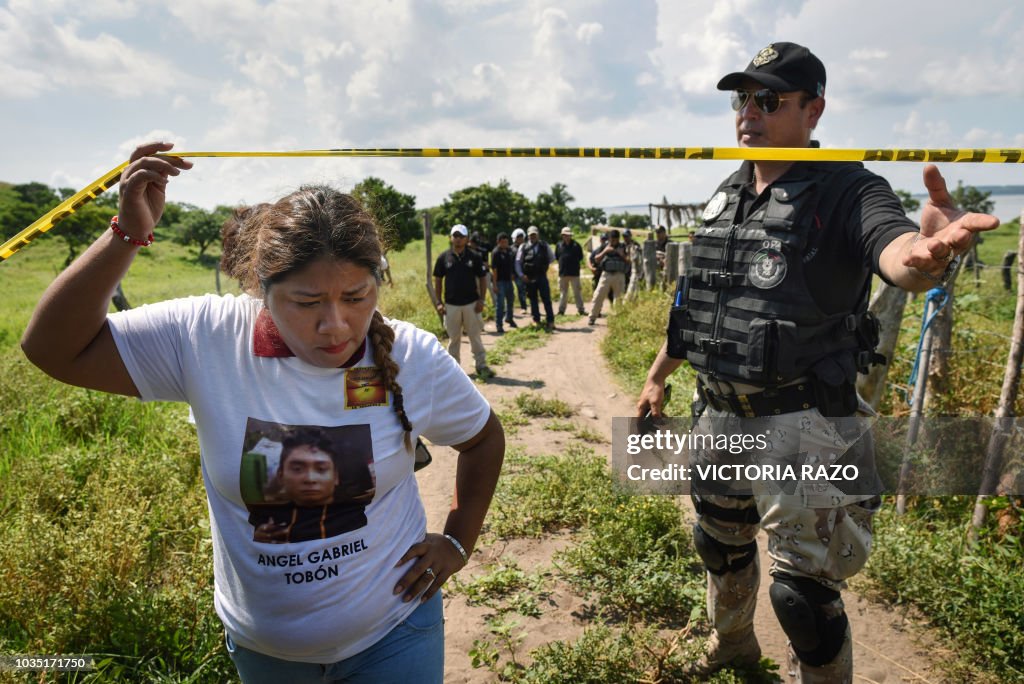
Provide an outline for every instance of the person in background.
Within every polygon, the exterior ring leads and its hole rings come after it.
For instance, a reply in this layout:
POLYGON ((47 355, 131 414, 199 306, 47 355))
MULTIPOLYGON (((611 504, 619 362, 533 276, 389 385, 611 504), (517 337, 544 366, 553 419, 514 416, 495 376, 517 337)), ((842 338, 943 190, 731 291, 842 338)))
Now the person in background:
POLYGON ((611 300, 617 299, 621 300, 625 290, 625 274, 628 267, 628 257, 625 247, 620 241, 620 234, 618 229, 611 229, 608 233, 608 240, 604 247, 595 253, 593 260, 603 271, 592 300, 589 324, 594 325, 601 312, 606 295, 611 300))
MULTIPOLYGON (((514 282, 518 300, 521 310, 525 313, 527 310, 526 300, 527 294, 526 284, 517 271, 514 275, 514 282)), ((518 258, 520 250, 526 243, 526 232, 521 228, 515 228, 512 233, 512 248, 515 258, 518 258)))
POLYGON ((562 228, 560 235, 560 240, 555 251, 555 257, 558 263, 559 283, 559 304, 558 315, 564 315, 568 304, 568 291, 571 286, 578 315, 587 315, 581 294, 580 277, 580 270, 584 255, 582 248, 573 238, 571 229, 567 226, 562 228))
POLYGON ((554 257, 550 247, 539 236, 539 228, 531 225, 527 230, 528 242, 522 246, 517 254, 515 265, 518 274, 526 284, 531 306, 531 313, 535 325, 540 325, 540 303, 543 303, 546 319, 543 327, 550 333, 554 328, 554 313, 550 293, 550 285, 547 275, 547 270, 554 257))
POLYGON ((245 294, 178 298, 109 315, 109 296, 142 249, 152 245, 170 179, 193 167, 186 159, 158 155, 173 149, 170 143, 147 143, 136 148, 120 178, 119 214, 107 230, 45 290, 20 343, 28 359, 52 377, 72 385, 154 401, 186 401, 194 410, 213 546, 214 606, 224 625, 227 649, 244 683, 350 681, 442 683, 444 654, 441 585, 465 564, 480 531, 503 461, 504 439, 501 425, 480 393, 432 335, 404 322, 386 319, 377 309, 382 247, 378 226, 353 197, 324 186, 305 186, 247 217, 234 239, 228 276, 241 280, 245 294), (291 543, 293 558, 320 559, 309 567, 283 567, 265 560, 281 558, 280 547, 256 541, 240 489, 245 437, 251 421, 275 424, 279 433, 301 426, 350 429, 364 435, 365 470, 373 469, 376 491, 366 508, 366 524, 343 534, 291 543), (459 453, 453 505, 442 532, 429 532, 414 473, 414 445, 421 434, 434 443, 452 445, 459 453), (352 374, 371 382, 382 396, 371 405, 347 405, 343 389, 352 374))
POLYGON ((503 232, 498 235, 497 246, 493 251, 491 257, 491 272, 495 288, 495 316, 498 335, 504 334, 503 321, 511 328, 518 328, 514 318, 514 296, 513 285, 515 254, 510 247, 508 235, 503 232))
POLYGON ((486 351, 482 341, 483 324, 481 315, 486 297, 487 268, 479 254, 468 248, 468 232, 466 226, 457 223, 450 231, 451 248, 442 253, 436 261, 433 272, 435 293, 438 301, 438 310, 444 317, 446 331, 449 337, 448 350, 456 362, 460 362, 461 339, 464 331, 468 337, 474 359, 476 374, 484 379, 494 375, 486 364, 486 351))
POLYGON ((640 282, 643 278, 643 256, 641 246, 632 237, 632 233, 630 229, 625 229, 622 234, 623 238, 623 245, 625 249, 627 257, 626 284, 625 299, 628 300, 634 298, 640 282))

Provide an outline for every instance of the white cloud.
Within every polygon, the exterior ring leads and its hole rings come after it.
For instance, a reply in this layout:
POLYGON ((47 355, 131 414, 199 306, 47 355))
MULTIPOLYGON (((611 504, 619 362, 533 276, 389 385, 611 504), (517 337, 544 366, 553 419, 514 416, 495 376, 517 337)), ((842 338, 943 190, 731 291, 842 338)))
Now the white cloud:
MULTIPOLYGON (((94 21, 93 6, 64 0, 11 0, 0 8, 0 119, 13 131, 0 162, 0 180, 92 178, 107 169, 96 168, 133 132, 150 132, 127 142, 175 133, 195 145, 237 149, 400 146, 608 145, 733 145, 733 118, 726 97, 714 87, 723 74, 743 68, 757 51, 773 40, 792 40, 810 46, 829 67, 828 108, 817 133, 824 145, 853 147, 1024 146, 1019 119, 1023 97, 1012 87, 1024 72, 1024 42, 1013 40, 1010 28, 1024 23, 1024 7, 977 0, 971 12, 940 16, 923 0, 785 0, 771 4, 750 0, 639 0, 619 3, 613 0, 436 0, 432 2, 356 0, 179 0, 161 5, 130 0, 98 0, 106 19, 94 21), (31 98, 59 98, 60 107, 36 108, 31 98), (79 172, 70 161, 55 172, 52 159, 77 159, 79 172)), ((316 177, 350 185, 369 173, 379 175, 427 206, 463 186, 508 177, 514 188, 532 196, 561 179, 583 205, 641 203, 653 199, 702 200, 735 165, 722 162, 625 162, 605 160, 274 160, 202 160, 193 172, 175 181, 174 197, 206 205, 224 201, 268 199, 316 177)), ((967 183, 1000 182, 1012 169, 997 164, 961 167, 967 183)), ((920 186, 920 168, 891 164, 880 168, 899 188, 920 186)))
POLYGON ((212 146, 241 149, 250 148, 260 148, 266 146, 271 117, 271 100, 268 94, 260 88, 239 86, 229 82, 222 85, 213 96, 212 100, 223 108, 222 122, 210 130, 204 138, 204 142, 212 146))
POLYGON ((240 67, 240 71, 247 76, 256 84, 262 87, 279 87, 288 79, 296 79, 299 74, 298 68, 286 62, 277 56, 260 51, 247 51, 244 56, 244 62, 240 67))
POLYGON ((117 147, 117 151, 110 161, 117 163, 127 160, 135 149, 142 144, 153 142, 169 142, 174 144, 176 151, 186 151, 186 137, 165 129, 154 129, 145 133, 133 136, 120 142, 117 147))
POLYGON ((604 34, 604 27, 599 23, 593 22, 589 22, 580 25, 576 31, 576 36, 579 41, 588 45, 592 43, 604 34))
POLYGON ((163 56, 155 52, 136 48, 105 32, 87 36, 78 19, 68 17, 60 24, 54 23, 46 12, 48 6, 15 2, 7 10, 0 10, 0 62, 5 64, 4 94, 14 97, 36 97, 45 92, 95 90, 105 95, 126 98, 141 96, 152 92, 155 83, 163 87, 175 87, 187 81, 185 75, 163 56))

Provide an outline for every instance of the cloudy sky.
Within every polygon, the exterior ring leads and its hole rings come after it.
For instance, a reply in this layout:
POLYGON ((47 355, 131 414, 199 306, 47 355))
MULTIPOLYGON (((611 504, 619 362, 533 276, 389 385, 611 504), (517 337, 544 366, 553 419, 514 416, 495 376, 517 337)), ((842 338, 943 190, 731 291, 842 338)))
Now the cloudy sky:
MULTIPOLYGON (((816 135, 826 147, 1024 147, 1024 5, 1014 0, 958 3, 953 13, 928 0, 640 0, 603 1, 505 0, 278 0, 257 3, 251 0, 8 0, 0 6, 0 120, 3 131, 0 180, 80 188, 127 157, 138 141, 166 138, 183 150, 279 150, 341 147, 610 146, 731 146, 736 143, 727 95, 714 89, 721 74, 742 69, 759 49, 776 39, 809 45, 828 67, 827 109, 816 135)), ((580 206, 612 206, 660 201, 703 201, 735 163, 706 161, 389 159, 241 160, 207 159, 170 188, 170 198, 210 207, 214 204, 265 201, 307 181, 330 181, 346 189, 367 175, 378 175, 425 206, 440 203, 452 190, 504 178, 531 199, 555 182, 565 182, 580 206)), ((974 184, 1024 184, 1024 165, 945 165, 946 178, 974 184)), ((897 187, 919 192, 921 164, 875 164, 897 187)))

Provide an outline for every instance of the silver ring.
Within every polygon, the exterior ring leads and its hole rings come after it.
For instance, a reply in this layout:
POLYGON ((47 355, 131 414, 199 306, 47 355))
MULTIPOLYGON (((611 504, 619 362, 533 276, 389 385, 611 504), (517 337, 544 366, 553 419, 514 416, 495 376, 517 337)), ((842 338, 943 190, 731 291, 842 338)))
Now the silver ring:
POLYGON ((433 569, 428 567, 425 571, 425 575, 426 573, 431 579, 432 580, 436 578, 435 571, 434 573, 433 569))
POLYGON ((951 247, 948 253, 944 259, 945 263, 948 264, 954 260, 955 256, 954 250, 951 247))

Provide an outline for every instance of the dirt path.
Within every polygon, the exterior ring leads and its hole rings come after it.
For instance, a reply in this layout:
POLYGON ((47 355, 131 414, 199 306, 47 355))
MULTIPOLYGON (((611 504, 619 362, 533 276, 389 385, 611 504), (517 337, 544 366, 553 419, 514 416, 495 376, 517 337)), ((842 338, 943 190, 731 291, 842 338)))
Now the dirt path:
MULTIPOLYGON (((533 387, 545 397, 562 399, 578 409, 576 420, 608 439, 608 443, 597 448, 610 458, 611 417, 632 415, 634 400, 615 384, 599 352, 599 343, 606 330, 605 318, 589 328, 585 318, 561 324, 545 347, 522 352, 514 360, 496 369, 498 376, 480 388, 495 408, 533 387)), ((849 591, 843 593, 853 630, 856 670, 854 682, 940 682, 943 676, 930 664, 935 658, 935 644, 904 616, 849 591)), ((468 654, 475 640, 490 636, 483 620, 491 609, 468 606, 462 596, 446 597, 446 683, 495 681, 487 670, 472 668, 468 654)), ((518 653, 524 655, 541 644, 555 640, 575 640, 587 625, 579 610, 585 603, 562 583, 554 582, 555 589, 540 618, 519 618, 526 635, 518 653)), ((533 540, 516 540, 504 546, 486 547, 477 551, 462 574, 470 575, 483 564, 498 557, 514 558, 524 570, 548 566, 554 553, 572 543, 568 534, 533 540)), ((435 446, 434 463, 419 474, 419 482, 427 510, 429 530, 442 528, 454 478, 455 451, 435 446)), ((765 655, 778 662, 785 681, 785 638, 775 619, 767 594, 770 583, 765 539, 760 539, 762 577, 755 628, 765 655)), ((523 446, 528 453, 560 453, 573 437, 569 433, 544 430, 540 425, 520 426, 516 435, 508 439, 509 445, 523 446)), ((462 355, 463 365, 469 370, 472 357, 464 339, 462 355)), ((485 332, 485 344, 490 347, 498 337, 485 332)))

